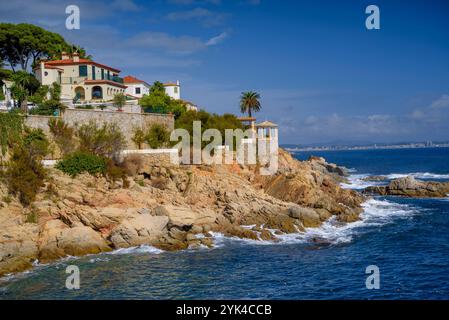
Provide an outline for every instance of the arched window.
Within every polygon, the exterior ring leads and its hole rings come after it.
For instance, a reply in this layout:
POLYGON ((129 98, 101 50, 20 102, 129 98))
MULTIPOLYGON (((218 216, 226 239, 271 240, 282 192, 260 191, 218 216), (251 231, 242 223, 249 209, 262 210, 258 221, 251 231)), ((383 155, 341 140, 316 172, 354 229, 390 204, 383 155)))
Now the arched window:
POLYGON ((85 100, 85 91, 83 87, 76 87, 74 91, 75 91, 75 100, 85 100))
POLYGON ((95 99, 102 99, 103 97, 102 88, 99 86, 94 86, 92 89, 92 98, 95 99))

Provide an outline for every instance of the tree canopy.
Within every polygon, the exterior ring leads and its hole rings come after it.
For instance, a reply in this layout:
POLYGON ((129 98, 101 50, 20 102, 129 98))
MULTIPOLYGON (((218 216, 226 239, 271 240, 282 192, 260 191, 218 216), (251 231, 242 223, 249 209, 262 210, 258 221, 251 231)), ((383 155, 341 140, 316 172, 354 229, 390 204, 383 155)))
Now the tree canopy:
POLYGON ((62 51, 71 52, 78 51, 81 55, 86 56, 84 49, 75 46, 66 42, 62 36, 56 33, 51 32, 37 26, 30 24, 23 23, 19 24, 4 23, 0 23, 0 58, 9 64, 9 65, 14 72, 18 66, 25 72, 29 67, 34 65, 41 58, 46 58, 51 59, 60 58, 62 51))
POLYGON ((247 92, 243 92, 240 99, 240 109, 242 113, 248 113, 249 118, 250 117, 252 116, 252 112, 256 112, 260 111, 261 107, 261 104, 259 100, 261 98, 259 93, 253 91, 249 91, 247 92))
POLYGON ((173 99, 166 94, 165 89, 162 83, 157 81, 151 86, 149 95, 145 95, 140 99, 139 104, 141 105, 145 112, 154 113, 173 113, 176 119, 187 110, 183 101, 173 99))

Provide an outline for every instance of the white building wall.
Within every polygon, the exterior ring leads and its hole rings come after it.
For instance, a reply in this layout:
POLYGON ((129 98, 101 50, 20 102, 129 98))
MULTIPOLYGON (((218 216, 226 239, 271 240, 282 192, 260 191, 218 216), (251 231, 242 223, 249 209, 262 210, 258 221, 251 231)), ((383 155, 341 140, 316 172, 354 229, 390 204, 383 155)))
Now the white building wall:
POLYGON ((180 85, 179 81, 177 81, 176 85, 164 85, 166 94, 172 98, 173 99, 177 100, 181 99, 180 89, 180 85))
POLYGON ((144 83, 125 83, 125 84, 127 87, 125 93, 139 98, 143 97, 143 95, 148 95, 149 93, 150 87, 148 86, 144 83), (136 90, 137 88, 140 89, 140 93, 135 93, 137 92, 136 90))

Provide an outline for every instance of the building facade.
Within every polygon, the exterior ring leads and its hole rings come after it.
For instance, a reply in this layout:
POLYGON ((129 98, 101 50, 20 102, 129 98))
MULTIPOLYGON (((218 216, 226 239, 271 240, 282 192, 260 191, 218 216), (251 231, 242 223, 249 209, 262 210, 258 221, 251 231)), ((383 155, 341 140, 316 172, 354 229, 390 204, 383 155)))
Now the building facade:
POLYGON ((177 83, 165 83, 163 84, 165 89, 166 94, 172 98, 172 99, 179 100, 181 99, 180 87, 180 83, 178 79, 176 82, 177 83))
POLYGON ((136 98, 141 98, 145 95, 148 95, 150 91, 150 87, 151 87, 148 83, 142 80, 136 78, 132 76, 127 76, 122 79, 124 83, 127 87, 125 91, 125 92, 128 96, 136 98))
POLYGON ((42 85, 51 85, 56 82, 61 85, 61 101, 66 103, 95 102, 111 101, 116 93, 125 93, 126 86, 123 82, 123 79, 119 77, 120 70, 86 59, 79 58, 79 54, 75 53, 71 56, 63 52, 61 60, 43 61, 33 70, 36 77, 42 85))

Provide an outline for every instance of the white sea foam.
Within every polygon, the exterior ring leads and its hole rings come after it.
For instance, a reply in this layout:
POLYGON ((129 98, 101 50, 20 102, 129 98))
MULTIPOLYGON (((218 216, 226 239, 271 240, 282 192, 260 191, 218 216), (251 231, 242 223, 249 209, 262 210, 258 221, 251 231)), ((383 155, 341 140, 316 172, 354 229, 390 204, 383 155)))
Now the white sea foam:
POLYGON ((117 249, 113 251, 105 253, 105 254, 116 255, 125 254, 140 253, 144 253, 159 254, 165 251, 162 250, 148 245, 141 245, 141 246, 117 249))
POLYGON ((411 176, 418 179, 449 179, 449 174, 440 174, 425 172, 416 172, 412 173, 393 173, 385 176, 389 179, 394 179, 401 178, 409 176, 411 176))
POLYGON ((348 183, 341 183, 340 185, 342 188, 359 190, 364 189, 370 186, 378 186, 387 185, 390 180, 394 179, 403 178, 409 176, 411 176, 417 179, 435 179, 433 180, 449 179, 449 174, 440 174, 425 172, 415 172, 413 173, 393 173, 385 175, 386 179, 385 181, 377 181, 365 180, 363 179, 372 176, 371 174, 353 174, 348 177, 348 183))
POLYGON ((318 228, 306 228, 305 232, 277 235, 274 234, 275 230, 270 230, 278 240, 277 242, 271 241, 259 241, 248 239, 242 239, 235 237, 227 237, 220 233, 212 232, 214 238, 216 247, 222 247, 226 240, 231 241, 236 241, 249 244, 258 245, 288 244, 297 243, 315 243, 321 245, 332 245, 352 242, 354 236, 364 228, 375 226, 380 226, 392 223, 398 219, 408 218, 419 212, 416 208, 405 204, 400 204, 384 200, 371 199, 362 204, 364 211, 360 216, 360 220, 352 223, 346 223, 338 222, 334 216, 324 223, 318 228))
POLYGON ((368 174, 353 174, 348 177, 348 183, 342 183, 339 185, 343 188, 348 189, 358 189, 356 190, 364 189, 370 186, 378 186, 385 185, 388 183, 385 181, 375 181, 365 180, 363 179, 372 175, 368 174))

